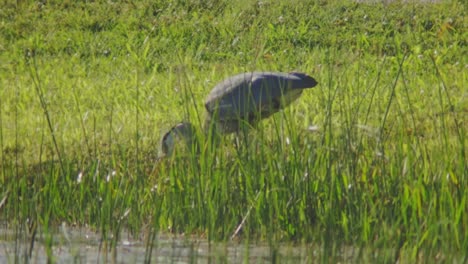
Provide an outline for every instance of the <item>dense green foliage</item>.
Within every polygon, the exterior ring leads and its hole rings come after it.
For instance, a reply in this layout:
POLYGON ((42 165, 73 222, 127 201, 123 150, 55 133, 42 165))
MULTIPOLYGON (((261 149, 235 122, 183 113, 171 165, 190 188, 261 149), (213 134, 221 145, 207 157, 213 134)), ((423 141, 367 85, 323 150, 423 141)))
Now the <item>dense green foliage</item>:
POLYGON ((215 240, 237 238, 246 241, 267 240, 273 245, 279 241, 316 242, 331 256, 340 255, 335 250, 345 245, 361 249, 360 257, 381 260, 445 260, 462 256, 468 252, 468 165, 466 145, 468 101, 468 20, 464 1, 432 4, 408 3, 363 3, 332 1, 175 1, 57 1, 4 3, 0 10, 0 219, 12 227, 27 225, 46 234, 61 222, 90 226, 116 242, 123 227, 136 234, 162 232, 193 234, 215 240), (229 135, 214 149, 201 132, 198 136, 204 144, 200 154, 184 153, 171 159, 158 159, 159 141, 168 128, 182 120, 189 120, 199 126, 204 115, 203 99, 217 82, 230 75, 249 70, 304 71, 320 81, 316 88, 306 91, 296 103, 238 138, 229 135))

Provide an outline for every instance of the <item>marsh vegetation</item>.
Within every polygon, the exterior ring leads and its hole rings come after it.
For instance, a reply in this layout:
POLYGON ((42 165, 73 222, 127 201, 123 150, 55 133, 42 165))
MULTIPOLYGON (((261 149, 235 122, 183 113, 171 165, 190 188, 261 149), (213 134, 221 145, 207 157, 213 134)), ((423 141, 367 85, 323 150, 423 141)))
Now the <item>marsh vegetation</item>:
POLYGON ((3 230, 13 231, 13 236, 1 235, 2 239, 18 241, 13 259, 27 258, 38 243, 45 248, 46 256, 53 261, 58 228, 63 225, 88 228, 99 235, 103 250, 118 248, 123 232, 145 246, 145 260, 149 260, 160 235, 203 239, 209 243, 232 241, 242 244, 266 243, 272 251, 266 261, 278 261, 275 249, 283 242, 318 248, 323 262, 341 261, 343 249, 352 248, 355 253, 351 258, 376 262, 414 261, 466 262, 468 249, 467 160, 468 64, 466 4, 461 1, 442 1, 438 3, 363 3, 335 1, 174 1, 127 1, 120 3, 109 1, 5 1, 0 9, 0 214, 3 230), (320 85, 307 91, 289 107, 265 120, 243 137, 227 136, 215 147, 199 132, 199 140, 205 143, 197 155, 189 152, 167 159, 159 159, 161 135, 178 122, 189 121, 200 128, 204 112, 203 100, 215 84, 231 75, 255 70, 272 71, 302 71, 314 77, 320 85), (23 251, 17 246, 23 243, 30 249, 23 251))

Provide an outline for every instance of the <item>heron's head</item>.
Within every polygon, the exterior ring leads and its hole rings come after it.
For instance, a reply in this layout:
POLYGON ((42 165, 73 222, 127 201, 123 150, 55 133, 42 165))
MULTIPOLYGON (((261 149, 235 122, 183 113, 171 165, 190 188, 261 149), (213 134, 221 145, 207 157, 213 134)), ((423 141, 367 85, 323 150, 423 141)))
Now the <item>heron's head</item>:
POLYGON ((181 122, 170 129, 164 136, 162 140, 162 149, 163 153, 167 156, 171 156, 176 150, 180 149, 184 149, 190 151, 195 141, 196 134, 194 126, 188 122, 181 122))

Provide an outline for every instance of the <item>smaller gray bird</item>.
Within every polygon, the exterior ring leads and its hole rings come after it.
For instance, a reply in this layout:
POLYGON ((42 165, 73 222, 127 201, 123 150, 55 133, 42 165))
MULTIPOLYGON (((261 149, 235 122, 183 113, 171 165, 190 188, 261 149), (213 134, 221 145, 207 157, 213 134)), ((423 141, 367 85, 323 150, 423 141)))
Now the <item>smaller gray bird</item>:
MULTIPOLYGON (((318 82, 313 78, 303 73, 294 72, 290 73, 272 72, 250 72, 236 75, 228 78, 216 85, 209 94, 205 101, 205 107, 208 113, 205 123, 205 132, 212 128, 218 133, 227 134, 239 131, 243 123, 252 125, 259 121, 268 117, 287 106, 297 99, 302 93, 304 89, 315 87, 318 82)), ((178 124, 165 134, 162 141, 162 150, 167 155, 171 155, 176 140, 181 139, 190 145, 194 143, 194 126, 186 121, 178 124)))

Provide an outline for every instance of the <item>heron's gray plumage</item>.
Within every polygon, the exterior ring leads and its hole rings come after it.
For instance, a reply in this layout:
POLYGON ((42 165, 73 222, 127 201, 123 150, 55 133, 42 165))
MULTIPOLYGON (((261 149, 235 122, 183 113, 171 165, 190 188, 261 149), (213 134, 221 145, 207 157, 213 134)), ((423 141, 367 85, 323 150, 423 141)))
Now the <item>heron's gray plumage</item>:
POLYGON ((182 145, 189 148, 193 145, 193 141, 195 140, 195 128, 191 123, 187 122, 181 122, 170 129, 164 136, 162 140, 162 150, 165 155, 170 156, 176 148, 178 144, 182 143, 182 145))
POLYGON ((317 85, 316 80, 306 74, 300 73, 260 72, 253 72, 239 74, 226 79, 214 87, 208 96, 205 102, 205 106, 208 113, 208 120, 214 119, 224 133, 231 133, 239 130, 239 123, 243 121, 250 123, 266 118, 288 105, 298 98, 302 93, 303 89, 311 88, 317 85))
MULTIPOLYGON (((242 122, 252 124, 262 119, 266 118, 295 101, 302 93, 303 89, 311 88, 317 86, 317 81, 313 78, 303 73, 294 72, 290 73, 272 72, 250 72, 236 75, 228 78, 216 85, 208 95, 205 101, 205 106, 208 114, 205 124, 205 129, 210 129, 213 122, 218 133, 222 133, 226 134, 238 131, 242 122)), ((188 144, 192 144, 194 139, 194 128, 190 123, 184 122, 175 126, 164 136, 162 144, 163 152, 167 155, 171 154, 175 145, 175 141, 181 138, 188 144)))

